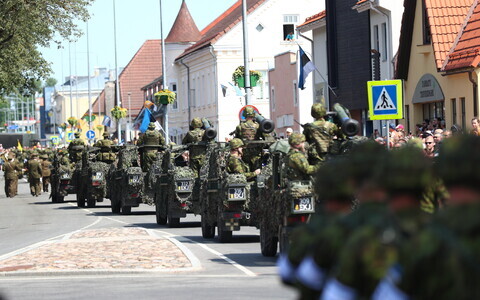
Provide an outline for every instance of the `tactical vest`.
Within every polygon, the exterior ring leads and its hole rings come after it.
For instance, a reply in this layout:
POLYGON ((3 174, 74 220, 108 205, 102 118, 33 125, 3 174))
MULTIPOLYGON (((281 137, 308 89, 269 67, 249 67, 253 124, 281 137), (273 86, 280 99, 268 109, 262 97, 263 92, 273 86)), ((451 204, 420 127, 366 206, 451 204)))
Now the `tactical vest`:
POLYGON ((159 145, 159 133, 156 132, 152 130, 147 130, 143 138, 143 145, 159 145))
POLYGON ((305 180, 309 180, 310 176, 303 173, 293 167, 295 163, 291 162, 291 158, 298 153, 302 153, 301 152, 297 150, 291 149, 288 154, 285 158, 286 172, 286 176, 290 181, 297 180, 301 181, 305 180))
POLYGON ((240 127, 241 139, 246 140, 254 140, 256 136, 257 131, 259 127, 259 124, 253 121, 249 121, 251 120, 244 122, 243 121, 240 125, 240 127))
POLYGON ((308 141, 313 144, 318 144, 320 148, 322 153, 328 153, 332 142, 335 128, 335 125, 328 121, 322 120, 318 120, 313 123, 314 127, 312 127, 308 134, 308 141))

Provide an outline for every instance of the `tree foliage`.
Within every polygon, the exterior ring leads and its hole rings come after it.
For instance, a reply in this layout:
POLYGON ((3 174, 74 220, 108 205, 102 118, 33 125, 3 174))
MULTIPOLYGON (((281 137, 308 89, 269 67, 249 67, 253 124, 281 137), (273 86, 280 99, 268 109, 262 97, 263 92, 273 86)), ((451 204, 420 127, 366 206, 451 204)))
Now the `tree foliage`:
POLYGON ((60 47, 62 39, 72 41, 79 37, 82 32, 75 23, 75 20, 87 21, 89 17, 88 6, 95 0, 2 0, 0 7, 0 95, 4 95, 14 91, 24 94, 35 90, 36 82, 47 77, 51 72, 50 64, 43 57, 37 47, 50 47, 52 43, 60 47))

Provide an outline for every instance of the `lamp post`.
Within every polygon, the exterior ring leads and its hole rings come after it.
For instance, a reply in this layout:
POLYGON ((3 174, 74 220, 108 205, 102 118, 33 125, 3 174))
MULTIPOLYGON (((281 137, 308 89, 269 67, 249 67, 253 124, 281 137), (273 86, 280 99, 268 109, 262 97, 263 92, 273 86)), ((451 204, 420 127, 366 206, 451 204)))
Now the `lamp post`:
POLYGON ((128 132, 129 140, 132 141, 132 127, 131 110, 131 92, 128 92, 128 105, 129 121, 128 132))
MULTIPOLYGON (((115 66, 115 71, 116 85, 115 83, 116 89, 116 106, 121 107, 120 93, 119 88, 118 72, 117 61, 117 51, 116 30, 116 15, 115 4, 115 0, 113 0, 113 4, 114 34, 114 46, 115 66)), ((118 143, 121 143, 121 125, 120 123, 121 119, 117 120, 117 131, 118 143)))
POLYGON ((245 89, 245 95, 246 105, 250 105, 250 94, 251 88, 250 79, 249 56, 249 51, 248 46, 249 48, 248 39, 247 16, 247 2, 246 0, 242 0, 242 13, 243 35, 243 39, 244 61, 244 67, 245 89))
MULTIPOLYGON (((162 83, 163 89, 167 89, 166 72, 166 67, 165 48, 165 44, 163 36, 163 25, 162 4, 162 0, 159 0, 160 14, 160 31, 161 39, 162 61, 162 83)), ((168 121, 168 105, 169 104, 165 105, 164 122, 163 127, 165 134, 165 139, 168 144, 169 142, 169 138, 168 121)))

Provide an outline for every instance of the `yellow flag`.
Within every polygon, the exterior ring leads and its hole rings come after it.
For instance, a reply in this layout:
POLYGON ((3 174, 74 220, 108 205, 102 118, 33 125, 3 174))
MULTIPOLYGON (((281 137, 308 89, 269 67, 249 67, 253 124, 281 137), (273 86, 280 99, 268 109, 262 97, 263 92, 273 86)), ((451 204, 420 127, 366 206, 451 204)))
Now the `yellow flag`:
POLYGON ((17 139, 18 144, 17 147, 20 151, 23 151, 23 148, 19 140, 17 139))

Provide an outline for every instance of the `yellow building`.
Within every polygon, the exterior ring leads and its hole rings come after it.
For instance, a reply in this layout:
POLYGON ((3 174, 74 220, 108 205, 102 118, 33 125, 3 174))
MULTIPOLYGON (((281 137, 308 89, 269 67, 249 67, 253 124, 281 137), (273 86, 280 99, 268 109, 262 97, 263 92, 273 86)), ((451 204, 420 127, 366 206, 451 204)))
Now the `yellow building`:
POLYGON ((456 124, 467 130, 471 128, 470 120, 478 114, 478 84, 480 71, 478 65, 477 52, 472 52, 471 46, 480 46, 480 42, 471 40, 471 35, 473 20, 478 17, 476 12, 477 6, 476 1, 470 0, 452 0, 448 1, 436 0, 427 1, 415 0, 406 0, 405 5, 405 11, 402 23, 402 30, 397 61, 396 78, 405 79, 405 92, 404 123, 406 130, 415 133, 415 124, 421 124, 426 119, 441 118, 445 123, 447 129, 456 124))

